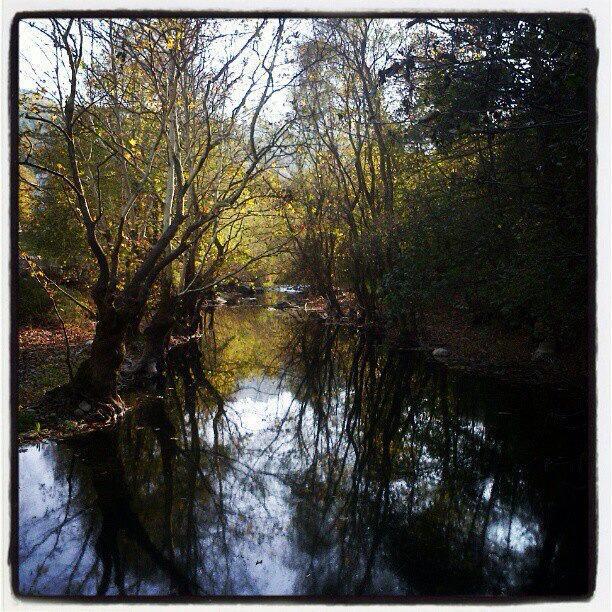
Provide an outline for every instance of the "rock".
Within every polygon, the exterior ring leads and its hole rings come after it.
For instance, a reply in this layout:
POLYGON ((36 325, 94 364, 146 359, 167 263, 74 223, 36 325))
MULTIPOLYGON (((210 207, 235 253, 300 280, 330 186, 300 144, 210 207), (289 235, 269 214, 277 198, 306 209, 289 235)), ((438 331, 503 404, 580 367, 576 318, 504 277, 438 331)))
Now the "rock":
POLYGON ((225 292, 229 292, 230 293, 235 291, 238 285, 237 281, 232 280, 217 285, 217 288, 225 292))
POLYGON ((439 347, 433 350, 432 355, 433 357, 438 358, 445 358, 449 356, 450 356, 450 352, 448 349, 439 347))
POLYGON ((537 349, 533 353, 531 358, 532 362, 544 362, 553 363, 556 359, 556 353, 555 349, 554 344, 551 340, 545 340, 540 343, 537 349))
POLYGON ((78 414, 79 414, 79 410, 81 414, 85 414, 89 412, 90 411, 92 407, 89 403, 85 401, 81 401, 76 412, 78 414))
POLYGON ((292 304, 286 301, 280 301, 273 307, 276 309, 284 310, 292 307, 292 304))

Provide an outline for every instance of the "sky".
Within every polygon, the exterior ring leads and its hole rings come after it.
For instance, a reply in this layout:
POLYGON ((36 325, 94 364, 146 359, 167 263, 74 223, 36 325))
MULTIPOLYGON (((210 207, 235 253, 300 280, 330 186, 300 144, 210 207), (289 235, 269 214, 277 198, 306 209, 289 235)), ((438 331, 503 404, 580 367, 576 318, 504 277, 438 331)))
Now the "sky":
MULTIPOLYGON (((20 74, 20 91, 31 91, 37 89, 42 83, 51 93, 56 91, 54 72, 55 68, 54 53, 47 40, 31 23, 36 23, 40 28, 48 19, 24 19, 19 24, 20 74)), ((260 123, 264 120, 276 123, 283 120, 290 108, 290 88, 278 93, 267 102, 264 110, 260 116, 260 123)), ((286 24, 286 32, 297 33, 300 38, 306 38, 311 34, 313 19, 289 19, 286 24)), ((266 48, 270 44, 276 24, 276 19, 270 19, 261 42, 261 47, 266 48)), ((236 87, 232 96, 233 102, 237 103, 248 86, 248 82, 244 81, 236 87)), ((236 23, 244 20, 238 19, 226 19, 227 31, 234 28, 236 23)), ((381 19, 381 22, 392 24, 397 27, 399 20, 395 19, 381 19)), ((262 81, 258 86, 262 86, 266 75, 261 70, 260 74, 262 81)), ((256 94, 250 104, 255 104, 257 100, 256 94)), ((252 60, 254 66, 257 61, 253 53, 252 60)), ((220 50, 220 57, 226 48, 220 50)), ((235 45, 243 45, 243 40, 235 45)))
MULTIPOLYGON (((29 24, 34 23, 42 24, 47 19, 28 19, 20 21, 19 28, 20 72, 20 90, 33 90, 36 86, 36 81, 41 79, 45 73, 53 72, 52 50, 48 48, 41 34, 29 24)), ((303 36, 308 35, 311 31, 311 25, 314 20, 309 18, 288 20, 287 27, 303 36)), ((397 24, 402 20, 395 19, 382 19, 381 21, 397 24)), ((228 19, 227 24, 238 20, 228 19)), ((268 41, 271 32, 269 28, 268 33, 268 41)))
POLYGON ((49 55, 44 53, 39 44, 40 34, 29 25, 29 21, 22 20, 19 24, 19 80, 20 90, 31 90, 36 88, 36 82, 32 75, 33 69, 36 69, 38 74, 49 71, 52 67, 49 55))
MULTIPOLYGON (((54 71, 55 67, 53 51, 45 37, 31 24, 43 25, 46 19, 29 19, 20 21, 19 28, 19 81, 20 91, 32 91, 38 89, 41 85, 52 91, 56 91, 54 71)), ((278 94, 267 104, 266 113, 269 118, 281 116, 287 109, 287 91, 283 94, 278 94)), ((292 20, 291 27, 304 35, 310 30, 310 19, 292 20)), ((274 26, 274 21, 267 26, 262 39, 262 46, 270 43, 274 26)), ((226 20, 229 29, 231 24, 237 20, 226 20)), ((236 96, 242 94, 237 87, 236 96)))

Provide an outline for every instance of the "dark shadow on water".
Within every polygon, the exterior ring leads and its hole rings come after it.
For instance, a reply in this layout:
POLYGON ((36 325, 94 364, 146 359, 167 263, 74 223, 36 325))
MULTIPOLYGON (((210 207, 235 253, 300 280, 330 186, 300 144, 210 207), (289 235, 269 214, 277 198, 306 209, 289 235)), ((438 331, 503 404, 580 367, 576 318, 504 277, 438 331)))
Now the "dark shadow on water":
POLYGON ((397 351, 365 335, 256 307, 220 311, 204 337, 171 352, 169 373, 161 395, 142 396, 139 407, 118 428, 72 442, 23 447, 20 454, 19 581, 22 594, 63 595, 312 595, 328 597, 361 595, 438 596, 582 596, 588 592, 588 520, 586 430, 586 397, 577 392, 506 386, 450 372, 427 363, 415 353, 397 351))

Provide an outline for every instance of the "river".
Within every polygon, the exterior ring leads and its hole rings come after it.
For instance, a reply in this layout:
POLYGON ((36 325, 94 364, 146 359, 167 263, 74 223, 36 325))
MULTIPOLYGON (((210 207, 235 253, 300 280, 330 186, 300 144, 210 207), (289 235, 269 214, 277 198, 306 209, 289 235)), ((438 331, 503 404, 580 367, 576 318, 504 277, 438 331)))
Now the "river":
POLYGON ((380 340, 291 311, 280 312, 255 304, 220 308, 203 339, 173 353, 167 381, 154 393, 131 399, 138 405, 116 428, 71 441, 23 445, 19 450, 18 585, 23 595, 137 595, 366 597, 581 596, 588 592, 589 526, 586 392, 503 384, 452 372, 414 352, 396 350, 380 340))

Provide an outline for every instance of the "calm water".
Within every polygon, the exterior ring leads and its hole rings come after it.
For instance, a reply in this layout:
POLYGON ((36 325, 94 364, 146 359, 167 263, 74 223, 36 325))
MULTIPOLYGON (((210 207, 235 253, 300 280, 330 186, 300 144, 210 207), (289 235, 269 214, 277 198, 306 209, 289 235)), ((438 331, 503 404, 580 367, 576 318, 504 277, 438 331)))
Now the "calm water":
POLYGON ((504 387, 428 365, 414 353, 400 352, 364 336, 255 306, 219 309, 214 326, 200 342, 173 356, 171 374, 160 393, 139 399, 140 406, 118 428, 74 442, 24 446, 19 453, 19 581, 21 594, 60 595, 234 595, 399 596, 578 595, 587 593, 588 525, 586 431, 586 400, 577 393, 504 387))

